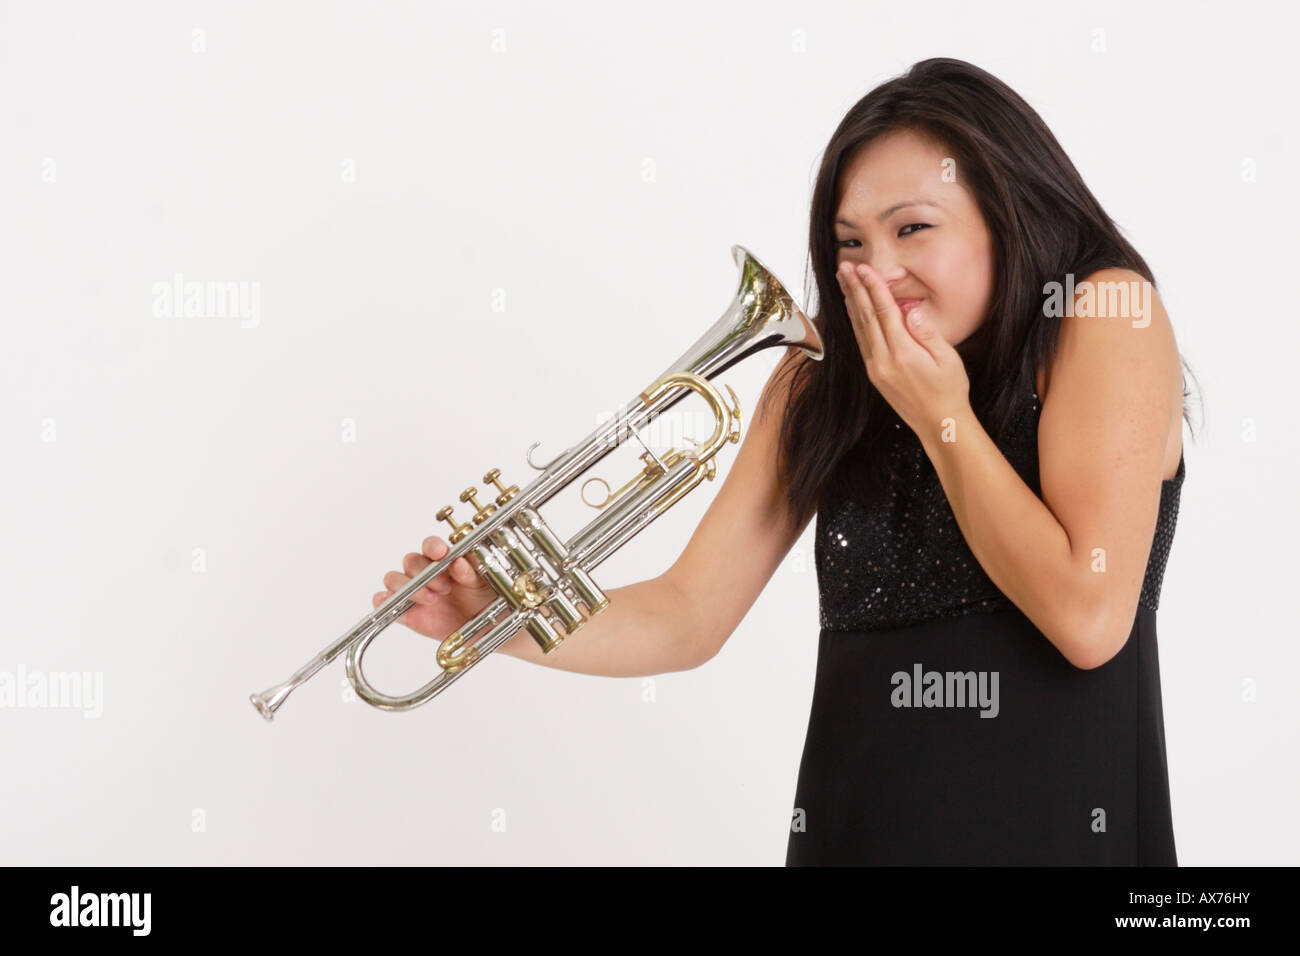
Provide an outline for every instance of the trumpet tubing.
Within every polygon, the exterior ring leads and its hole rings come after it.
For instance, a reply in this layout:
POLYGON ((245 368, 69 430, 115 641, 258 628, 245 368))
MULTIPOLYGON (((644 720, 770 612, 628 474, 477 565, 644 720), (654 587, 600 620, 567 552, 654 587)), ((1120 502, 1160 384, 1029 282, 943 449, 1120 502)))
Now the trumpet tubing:
POLYGON ((541 474, 524 488, 502 486, 500 469, 492 468, 482 478, 499 492, 493 500, 480 504, 478 488, 467 487, 459 497, 475 511, 468 522, 456 522, 450 504, 437 511, 436 519, 450 523, 449 550, 284 681, 249 698, 269 722, 292 691, 344 653, 347 676, 361 699, 381 710, 410 710, 430 700, 523 628, 547 654, 609 606, 609 599, 590 574, 598 565, 717 470, 714 457, 725 444, 741 440, 741 409, 728 385, 729 402, 710 380, 758 350, 779 346, 797 347, 815 360, 823 357, 820 335, 783 286, 749 251, 736 244, 731 251, 740 274, 737 292, 719 320, 669 368, 590 435, 542 467, 526 459, 541 474), (436 658, 439 670, 427 684, 405 695, 391 696, 378 691, 365 678, 361 660, 373 640, 414 605, 413 595, 464 554, 472 557, 477 570, 498 595, 485 609, 439 643, 436 658), (630 434, 645 448, 642 471, 594 508, 602 513, 566 542, 546 523, 538 509, 614 449, 620 436, 630 434), (636 429, 693 393, 704 399, 714 416, 714 431, 705 441, 658 456, 645 445, 636 429))

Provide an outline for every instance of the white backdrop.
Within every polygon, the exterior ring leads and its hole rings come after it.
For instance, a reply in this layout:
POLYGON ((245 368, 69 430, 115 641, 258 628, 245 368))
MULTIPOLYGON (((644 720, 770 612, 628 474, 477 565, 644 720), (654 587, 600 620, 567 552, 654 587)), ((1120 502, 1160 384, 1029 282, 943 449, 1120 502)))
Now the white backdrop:
MULTIPOLYGON (((494 466, 523 486, 529 443, 543 461, 590 432, 598 415, 633 397, 714 322, 736 288, 731 243, 748 246, 804 301, 808 202, 819 153, 844 111, 872 87, 926 56, 958 56, 994 72, 1041 112, 1105 207, 1151 264, 1206 403, 1196 439, 1186 436, 1187 477, 1158 619, 1175 834, 1181 864, 1295 864, 1299 858, 1295 617, 1296 321, 1275 279, 1295 273, 1295 25, 1276 3, 1097 3, 1069 11, 1038 3, 169 3, 27 2, 3 3, 0 296, 3 325, 3 607, 0 671, 23 688, 62 673, 91 674, 94 706, 61 707, 22 697, 0 710, 0 860, 23 864, 783 864, 819 635, 811 524, 718 658, 703 668, 648 680, 576 676, 496 655, 422 709, 391 715, 345 699, 342 661, 298 690, 268 726, 246 697, 283 678, 368 612, 383 575, 441 525, 433 514, 494 466), (243 283, 249 309, 188 317, 157 294, 175 280, 243 283)), ((735 458, 729 445, 718 474, 597 570, 606 588, 654 577, 673 563, 735 458)), ((432 643, 396 626, 370 659, 386 689, 405 690, 431 676, 432 643)), ((770 351, 727 373, 748 417, 778 354, 770 351)), ((631 476, 632 451, 598 471, 617 486, 631 476)), ((547 513, 570 533, 591 516, 576 507, 547 513)), ((717 587, 741 555, 718 554, 717 587)))

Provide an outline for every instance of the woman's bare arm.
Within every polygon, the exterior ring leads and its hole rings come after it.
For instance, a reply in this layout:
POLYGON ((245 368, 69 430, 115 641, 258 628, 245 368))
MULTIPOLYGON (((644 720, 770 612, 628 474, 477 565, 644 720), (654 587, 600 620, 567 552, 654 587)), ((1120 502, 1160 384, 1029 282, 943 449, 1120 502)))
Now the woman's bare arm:
POLYGON ((523 629, 495 652, 561 670, 611 677, 645 676, 690 669, 698 663, 694 650, 696 642, 689 629, 693 616, 685 604, 685 599, 666 578, 662 576, 606 591, 611 603, 547 655, 530 635, 523 629))
MULTIPOLYGON (((712 658, 739 624, 803 530, 790 522, 777 472, 777 439, 785 407, 788 363, 808 360, 797 350, 790 350, 769 379, 733 466, 680 557, 669 570, 656 578, 609 590, 610 605, 546 655, 529 634, 522 630, 494 652, 569 672, 618 677, 644 676, 694 668, 712 658)), ((418 605, 400 620, 418 632, 440 640, 497 597, 463 557, 416 594, 418 605)), ((426 538, 422 554, 407 554, 403 572, 391 571, 383 578, 387 590, 373 596, 376 607, 430 564, 446 555, 448 546, 440 537, 426 538)))

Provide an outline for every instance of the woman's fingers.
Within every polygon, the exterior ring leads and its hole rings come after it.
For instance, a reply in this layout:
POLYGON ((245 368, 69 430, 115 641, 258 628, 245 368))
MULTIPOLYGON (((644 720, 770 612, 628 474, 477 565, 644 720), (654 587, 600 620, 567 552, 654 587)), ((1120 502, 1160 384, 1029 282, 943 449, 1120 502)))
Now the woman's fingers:
MULTIPOLYGON (((390 571, 383 577, 383 584, 390 592, 394 593, 403 588, 411 581, 412 575, 405 574, 395 571, 390 571)), ((426 605, 435 603, 441 595, 430 591, 428 585, 416 591, 411 597, 412 602, 426 605)))
POLYGON ((845 307, 848 312, 852 331, 860 351, 865 359, 870 357, 869 345, 864 336, 857 317, 857 306, 851 295, 843 263, 836 271, 836 277, 845 300, 845 307))
POLYGON ((837 272, 841 285, 845 292, 846 304, 865 360, 885 351, 886 342, 882 331, 874 314, 874 308, 869 292, 853 266, 849 263, 843 263, 837 272))
MULTIPOLYGON (((408 553, 403 560, 403 571, 390 571, 383 577, 383 584, 387 591, 378 592, 372 596, 372 605, 377 607, 399 590, 407 586, 413 578, 425 571, 432 563, 443 560, 451 547, 440 537, 430 536, 422 542, 422 553, 408 553)), ((412 602, 422 605, 435 605, 440 598, 450 594, 456 585, 472 588, 482 587, 479 577, 465 557, 460 555, 454 562, 411 596, 412 602)))
POLYGON ((449 572, 457 583, 467 587, 479 587, 482 583, 477 574, 464 556, 460 556, 452 563, 449 572))
MULTIPOLYGON (((406 574, 412 578, 426 569, 432 562, 422 554, 410 553, 404 557, 403 568, 406 574)), ((422 595, 430 593, 445 595, 451 591, 451 584, 446 580, 445 573, 438 575, 433 579, 422 589, 417 594, 422 595)))
MULTIPOLYGON (((377 606, 398 590, 406 586, 416 576, 447 554, 449 547, 441 538, 432 535, 422 542, 423 553, 409 553, 403 557, 403 572, 389 571, 382 580, 388 593, 373 595, 372 602, 377 606)), ((430 605, 436 603, 438 598, 451 593, 454 583, 466 583, 464 579, 468 576, 470 583, 475 583, 476 575, 462 556, 454 562, 449 570, 444 570, 410 597, 417 604, 430 605)))
MULTIPOLYGON (((442 538, 435 536, 429 536, 422 543, 423 554, 429 562, 442 560, 450 550, 449 546, 442 538)), ((435 580, 439 587, 445 585, 445 590, 440 590, 439 593, 448 593, 451 589, 451 583, 447 581, 448 572, 455 570, 456 565, 464 562, 464 558, 459 558, 453 564, 451 569, 445 570, 437 576, 435 580)), ((452 578, 453 583, 459 579, 453 573, 452 578)))
MULTIPOLYGON (((469 557, 460 555, 411 595, 411 604, 398 619, 413 630, 430 637, 443 636, 454 625, 447 622, 454 612, 465 611, 474 615, 489 606, 496 597, 494 590, 478 573, 469 557)), ((402 571, 390 571, 383 578, 383 590, 372 595, 372 606, 378 607, 409 586, 412 580, 428 573, 431 564, 444 562, 452 547, 439 536, 429 536, 421 544, 421 553, 409 553, 403 557, 402 571)))
POLYGON ((888 287, 881 276, 867 265, 862 264, 855 279, 866 295, 867 303, 874 314, 877 325, 888 348, 898 354, 906 345, 905 339, 911 338, 903 327, 901 313, 888 287))
POLYGON ((425 538, 422 544, 422 553, 432 560, 440 560, 448 553, 449 547, 445 541, 437 536, 430 536, 425 538))
MULTIPOLYGON (((390 598, 395 594, 394 589, 383 590, 372 595, 372 606, 377 608, 390 598)), ((408 611, 403 614, 399 620, 406 621, 411 613, 412 609, 408 609, 408 611)))
MULTIPOLYGON (((478 587, 480 583, 477 574, 463 554, 453 562, 448 570, 439 575, 439 579, 448 574, 454 583, 472 587, 478 587)), ((422 547, 424 555, 434 561, 441 561, 450 550, 450 546, 442 538, 435 536, 430 536, 424 540, 422 547)))
MULTIPOLYGON (((427 636, 432 627, 433 617, 437 612, 437 608, 424 605, 416 605, 411 607, 398 618, 401 623, 427 636)), ((394 592, 390 590, 376 592, 372 597, 372 605, 377 608, 390 598, 394 592)))

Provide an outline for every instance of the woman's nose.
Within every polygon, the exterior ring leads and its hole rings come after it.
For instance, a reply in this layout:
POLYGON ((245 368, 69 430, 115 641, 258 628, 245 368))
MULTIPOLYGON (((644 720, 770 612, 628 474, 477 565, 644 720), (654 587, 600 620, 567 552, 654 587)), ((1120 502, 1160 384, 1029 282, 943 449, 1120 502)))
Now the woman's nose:
POLYGON ((904 271, 895 258, 883 255, 870 257, 864 260, 875 272, 879 274, 886 283, 891 283, 902 277, 904 271))

